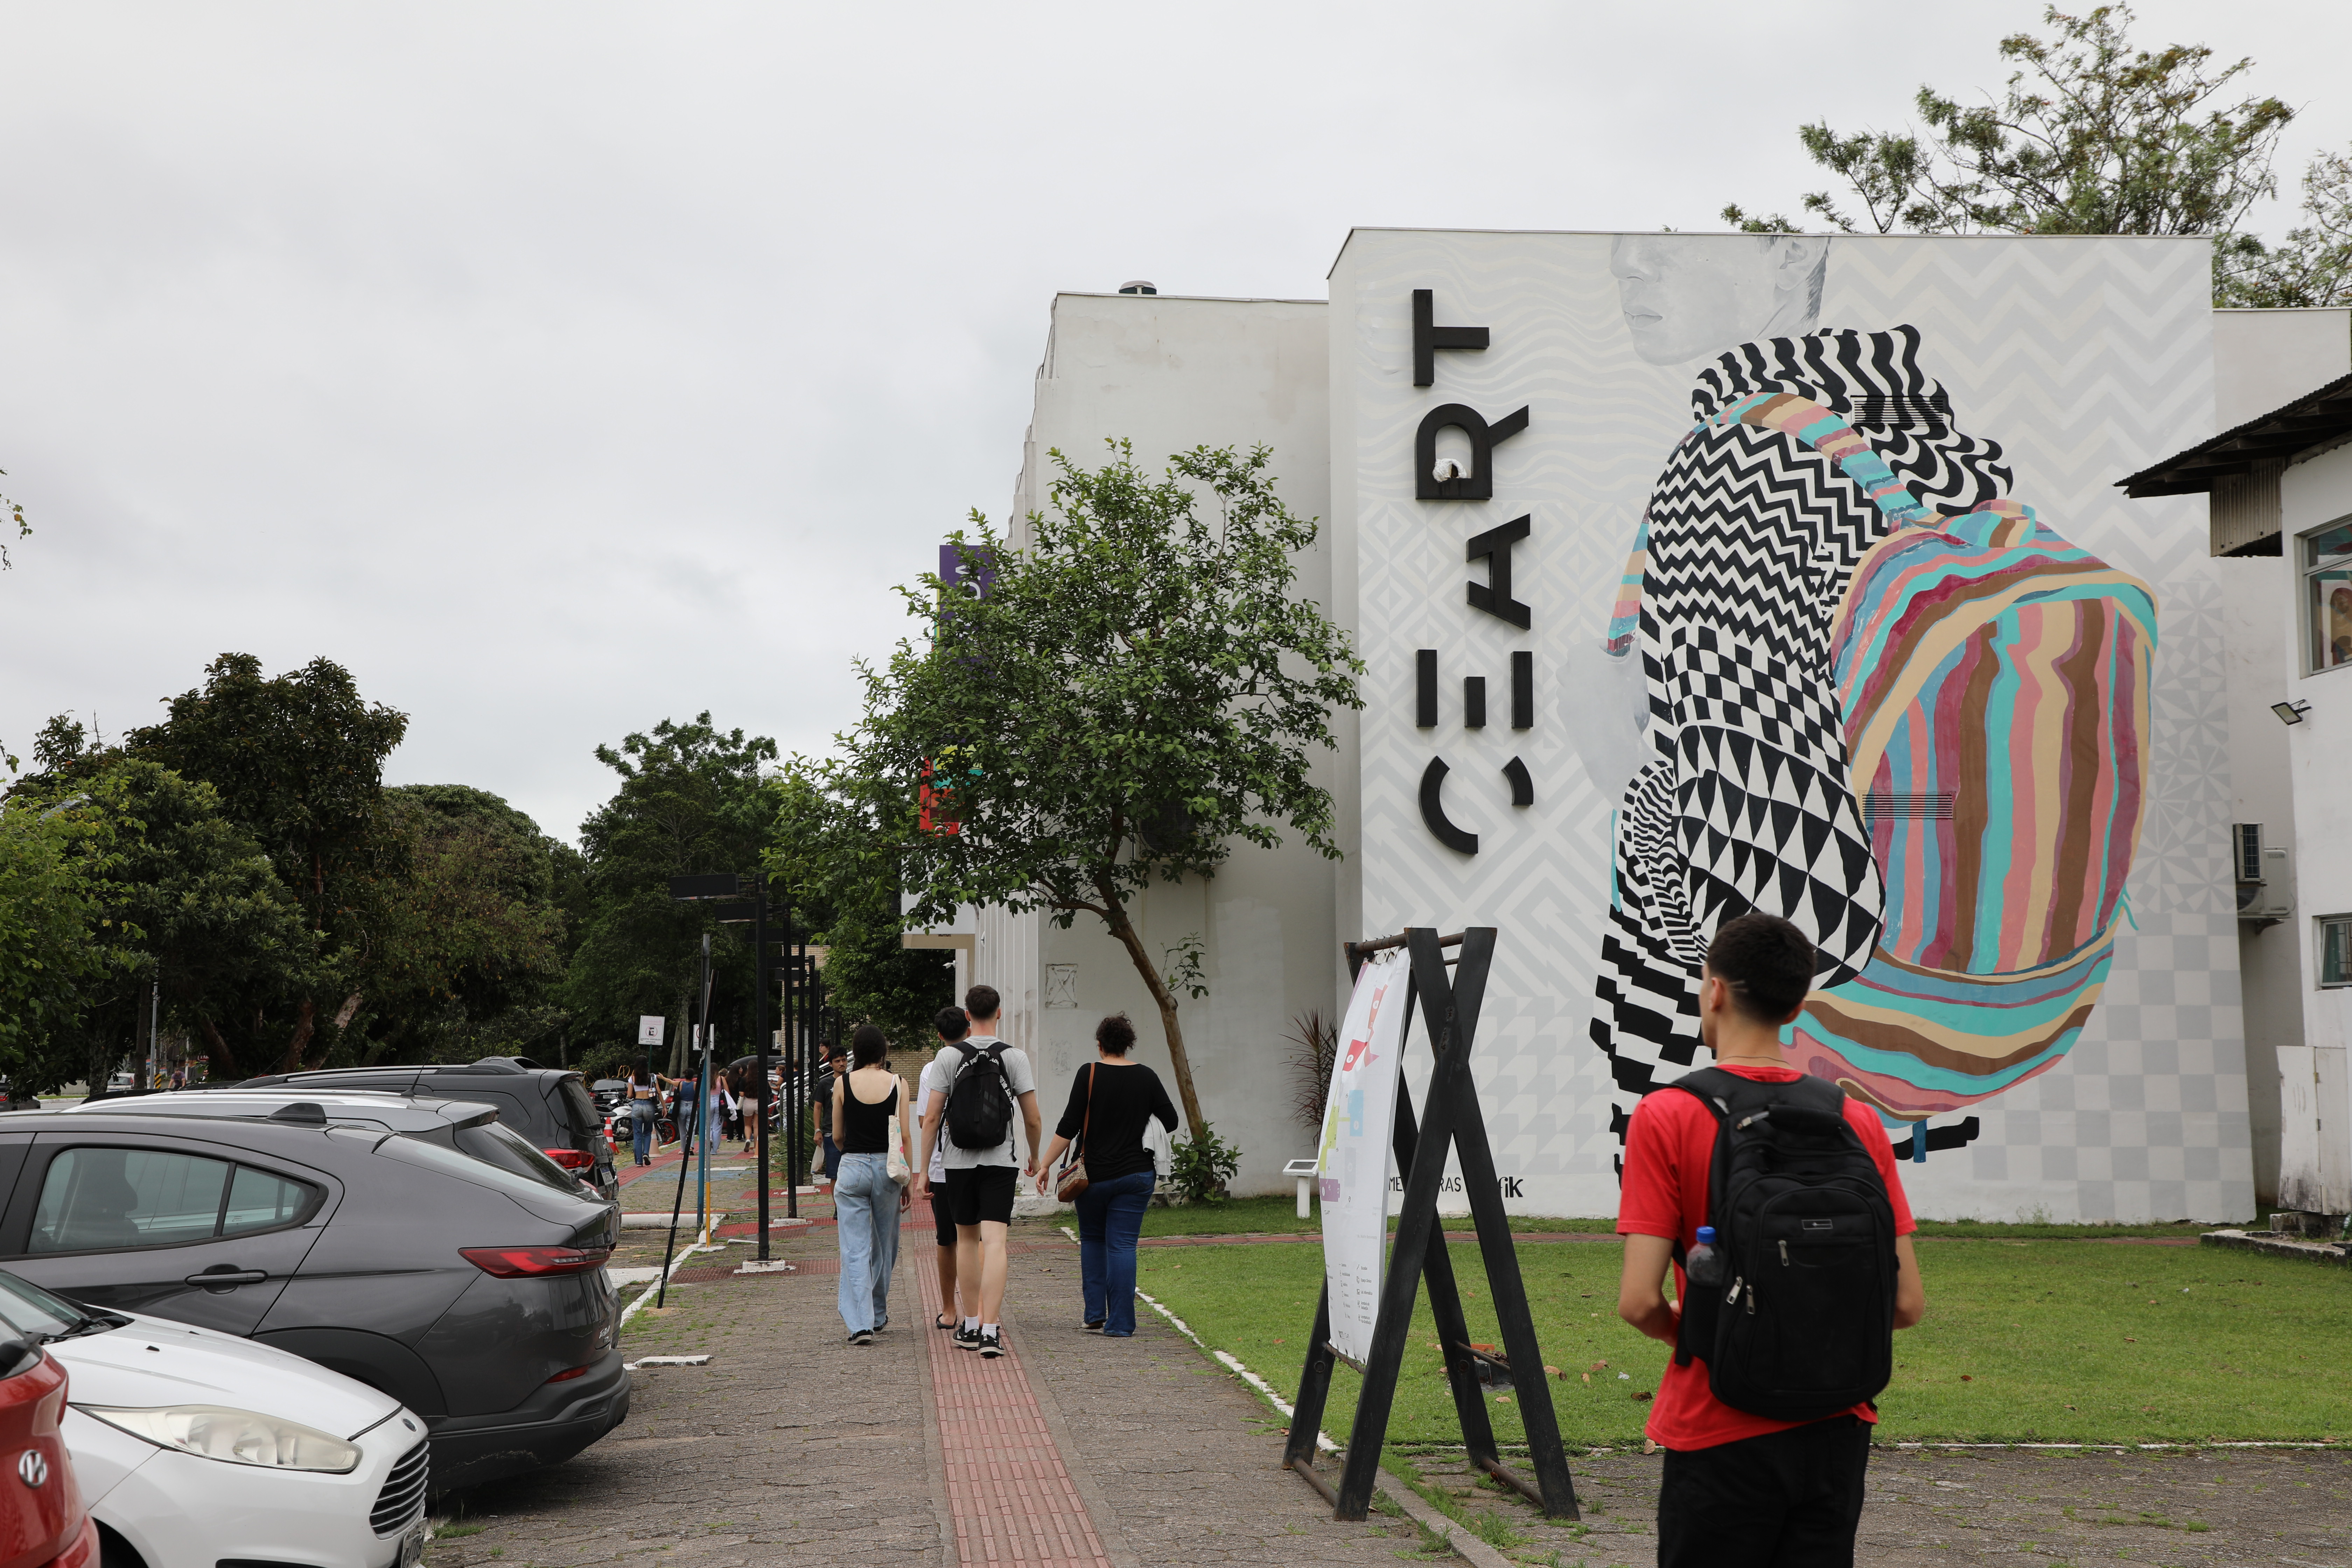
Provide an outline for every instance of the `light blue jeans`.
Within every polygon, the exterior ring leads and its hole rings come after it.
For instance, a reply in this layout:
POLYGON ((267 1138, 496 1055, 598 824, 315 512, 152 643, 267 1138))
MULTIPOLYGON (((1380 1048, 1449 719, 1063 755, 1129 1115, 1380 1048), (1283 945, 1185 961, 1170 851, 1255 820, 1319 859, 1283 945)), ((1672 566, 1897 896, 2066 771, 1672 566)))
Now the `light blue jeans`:
POLYGON ((1127 1337, 1134 1333, 1138 1244, 1142 1220, 1156 1184, 1156 1173, 1147 1170, 1090 1184, 1074 1202, 1080 1236, 1081 1284, 1086 1321, 1102 1323, 1106 1337, 1127 1337))
POLYGON ((843 1153, 834 1192, 841 1263, 837 1300, 839 1313, 850 1332, 884 1328, 888 1322, 887 1294, 899 1244, 899 1185, 889 1178, 884 1153, 843 1153))

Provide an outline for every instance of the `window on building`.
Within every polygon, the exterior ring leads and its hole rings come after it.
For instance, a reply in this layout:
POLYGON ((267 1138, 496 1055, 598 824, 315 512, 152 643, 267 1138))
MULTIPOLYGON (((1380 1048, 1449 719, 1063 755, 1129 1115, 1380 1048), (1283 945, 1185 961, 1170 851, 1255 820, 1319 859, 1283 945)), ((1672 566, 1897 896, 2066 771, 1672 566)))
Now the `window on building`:
POLYGON ((2352 914, 2319 919, 2320 959, 2319 984, 2325 987, 2352 985, 2352 914))
POLYGON ((2305 612, 2308 626, 2310 671, 2315 673, 2352 664, 2352 522, 2341 522, 2301 538, 2305 583, 2305 612))

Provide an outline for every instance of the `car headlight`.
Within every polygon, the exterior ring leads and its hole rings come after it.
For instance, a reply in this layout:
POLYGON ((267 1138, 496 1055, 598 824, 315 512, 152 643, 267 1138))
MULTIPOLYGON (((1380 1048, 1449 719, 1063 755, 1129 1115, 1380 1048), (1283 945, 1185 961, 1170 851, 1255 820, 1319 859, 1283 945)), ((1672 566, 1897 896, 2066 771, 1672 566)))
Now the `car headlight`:
POLYGON ((319 1472, 347 1473, 358 1466, 362 1453, 356 1446, 300 1424, 239 1409, 205 1405, 185 1405, 150 1408, 75 1405, 85 1414, 155 1445, 227 1463, 319 1472))

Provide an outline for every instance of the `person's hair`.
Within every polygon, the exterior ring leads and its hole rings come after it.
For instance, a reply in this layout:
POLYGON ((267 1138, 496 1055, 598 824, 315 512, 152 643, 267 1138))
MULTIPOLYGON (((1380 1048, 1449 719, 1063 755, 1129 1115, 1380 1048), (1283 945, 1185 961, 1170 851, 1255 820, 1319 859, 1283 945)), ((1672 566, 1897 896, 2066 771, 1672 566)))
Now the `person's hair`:
POLYGON ((852 1038, 852 1058, 854 1067, 862 1068, 876 1065, 882 1061, 888 1048, 886 1036, 878 1026, 870 1022, 856 1026, 852 1038))
POLYGON ((965 994, 964 1006, 974 1021, 994 1020, 1001 1005, 1001 998, 997 989, 983 984, 971 986, 965 994))
POLYGON ((1136 1030, 1126 1014, 1118 1013, 1105 1016, 1098 1025, 1095 1034, 1095 1040, 1099 1049, 1109 1056, 1124 1058, 1135 1043, 1136 1030))
POLYGON ((968 1031, 970 1023, 961 1010, 951 1005, 940 1010, 934 1017, 934 1028, 943 1040, 950 1042, 961 1039, 968 1031))
POLYGON ((648 1071, 646 1060, 641 1057, 631 1059, 626 1065, 626 1069, 630 1078, 633 1082, 645 1078, 648 1071))
POLYGON ((1767 1024, 1781 1024, 1803 1001, 1812 986, 1816 966, 1815 946, 1799 927, 1777 916, 1754 911, 1721 923, 1705 958, 1706 973, 1726 982, 1736 1009, 1751 1019, 1767 1024))
POLYGON ((837 1038, 824 1042, 824 1054, 828 1060, 842 1058, 849 1055, 849 1048, 844 1045, 837 1038))

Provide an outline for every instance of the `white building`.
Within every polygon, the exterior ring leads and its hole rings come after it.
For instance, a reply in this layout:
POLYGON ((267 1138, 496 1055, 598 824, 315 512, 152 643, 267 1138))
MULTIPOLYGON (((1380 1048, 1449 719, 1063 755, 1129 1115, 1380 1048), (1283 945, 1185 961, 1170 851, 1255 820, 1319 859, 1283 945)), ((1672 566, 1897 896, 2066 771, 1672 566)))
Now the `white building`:
MULTIPOLYGON (((2292 742, 2298 770, 2315 769, 2321 713, 2292 734, 2266 714, 2263 669, 2288 657, 2258 606, 2266 563, 2217 558, 2200 503, 2118 496, 2114 480, 2347 370, 2344 312, 2212 312, 2204 241, 2181 239, 1671 237, 1356 230, 1340 251, 1327 302, 1068 294, 1056 297, 1013 510, 1017 521, 1044 504, 1049 449, 1098 465, 1106 438, 1130 438, 1141 462, 1199 445, 1266 445, 1292 510, 1325 520, 1300 584, 1354 634, 1370 671, 1319 778, 1336 795, 1345 860, 1245 848, 1209 884, 1151 888, 1135 910, 1151 949, 1201 937, 1211 994, 1182 1014, 1205 1114, 1244 1154, 1238 1191, 1281 1191, 1280 1166, 1308 1151, 1286 1036, 1310 1008, 1336 1017, 1345 986, 1339 943, 1413 925, 1496 924, 1501 940, 1474 1068, 1512 1208, 1550 1214, 1611 1213, 1625 1068, 1592 1043, 1619 795, 1641 760, 1639 665, 1603 657, 1630 545, 1663 467, 1692 431, 1694 379, 1728 346, 1821 331, 1876 352, 1908 342, 1933 392, 1831 408, 1886 449, 1948 439, 2063 537, 2153 593, 2158 641, 2140 717, 2148 780, 2126 886, 2090 949, 2101 963, 2074 1011, 2005 1058, 1919 1059, 1911 1084, 1854 1067, 1915 1163, 1906 1182, 1924 1215, 2244 1218, 2283 1121, 2276 1068, 2326 1031, 2295 1005, 2301 968, 2237 918, 2231 825, 2290 820, 2277 764, 2231 765, 2292 742), (1424 479, 1431 455, 1470 477, 1449 487, 1424 479), (1672 304, 1646 303, 1657 272, 1681 279, 1672 304), (1468 679, 1496 694, 1482 727, 1468 679), (2266 635, 2276 651, 2231 654, 2266 635)), ((985 910, 921 941, 969 948, 962 972, 1005 993, 1009 1037, 1034 1051, 1055 1101, 1105 1011, 1127 1010, 1164 1076, 1155 1010, 1122 951, 1101 931, 985 910)), ((1788 458, 1835 498, 1852 480, 1793 446, 1788 458)), ((2299 784, 2300 846, 2319 834, 2299 784)))
POLYGON ((2258 373, 2221 411, 2224 432, 2124 481, 2134 495, 2209 493, 2212 547, 2231 582, 2231 758, 2237 805, 2236 856, 2258 1184, 2284 1208, 2336 1216, 2352 1211, 2352 1079, 2346 1066, 2352 1037, 2352 795, 2343 784, 2352 767, 2352 680, 2327 679, 2352 667, 2352 376, 2343 324, 2313 335, 2289 318, 2343 318, 2345 311, 2221 312, 2221 341, 2263 335, 2262 352, 2234 356, 2258 373))

